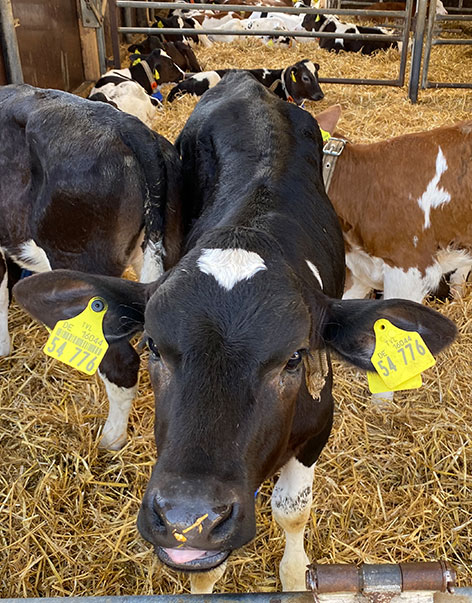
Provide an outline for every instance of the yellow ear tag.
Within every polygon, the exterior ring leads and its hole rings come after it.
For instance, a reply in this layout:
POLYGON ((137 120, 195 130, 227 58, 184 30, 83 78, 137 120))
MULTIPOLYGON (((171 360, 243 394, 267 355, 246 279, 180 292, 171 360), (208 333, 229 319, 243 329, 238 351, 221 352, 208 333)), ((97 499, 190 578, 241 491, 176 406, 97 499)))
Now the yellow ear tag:
POLYGON ((164 25, 162 21, 160 19, 157 24, 157 27, 160 28, 164 28, 164 25))
POLYGON ((331 134, 327 131, 326 131, 321 128, 320 129, 320 130, 322 137, 323 142, 327 142, 331 137, 331 134))
POLYGON ((157 70, 156 68, 154 71, 154 77, 156 81, 160 79, 160 75, 158 71, 157 70))
POLYGON ((140 57, 139 59, 138 57, 137 60, 136 58, 132 64, 132 66, 134 66, 140 63, 141 61, 140 57))
POLYGON ((395 391, 401 389, 410 389, 421 386, 421 372, 435 365, 435 360, 419 333, 415 331, 408 331, 398 328, 386 319, 378 319, 373 326, 376 337, 376 344, 371 360, 378 374, 368 373, 369 385, 376 390, 370 389, 374 393, 389 391, 395 391))
POLYGON ((296 78, 292 70, 291 74, 291 78, 293 82, 296 82, 296 78))
POLYGON ((95 373, 109 346, 103 334, 103 321, 107 308, 106 302, 98 297, 94 297, 89 302, 86 308, 79 314, 71 319, 58 321, 50 335, 43 350, 47 355, 60 361, 89 375, 95 373))

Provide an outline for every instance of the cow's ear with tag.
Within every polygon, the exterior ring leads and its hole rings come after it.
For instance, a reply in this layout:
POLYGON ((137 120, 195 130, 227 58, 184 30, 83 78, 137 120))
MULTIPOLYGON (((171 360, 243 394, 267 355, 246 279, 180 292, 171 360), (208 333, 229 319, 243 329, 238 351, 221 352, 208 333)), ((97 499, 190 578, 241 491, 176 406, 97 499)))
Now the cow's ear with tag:
POLYGON ((374 325, 378 319, 386 319, 398 328, 419 333, 433 355, 438 353, 455 340, 457 329, 453 322, 439 313, 429 308, 408 300, 395 299, 383 300, 338 300, 332 299, 328 305, 322 328, 322 336, 325 343, 347 362, 365 370, 374 370, 371 360, 376 345, 374 325))
POLYGON ((109 343, 128 337, 143 330, 145 306, 151 292, 155 290, 157 283, 143 284, 119 278, 88 274, 76 271, 62 270, 53 271, 37 274, 26 278, 17 283, 13 290, 13 294, 20 305, 35 318, 52 329, 59 320, 67 320, 81 313, 93 297, 101 297, 108 306, 104 319, 103 328, 105 336, 109 343))

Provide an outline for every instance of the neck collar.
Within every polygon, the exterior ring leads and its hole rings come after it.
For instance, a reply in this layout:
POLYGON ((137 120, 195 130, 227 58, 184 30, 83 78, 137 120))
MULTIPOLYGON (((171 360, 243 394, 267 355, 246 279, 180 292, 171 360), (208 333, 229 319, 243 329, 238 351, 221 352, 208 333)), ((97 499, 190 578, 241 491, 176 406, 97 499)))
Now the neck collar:
POLYGON ((140 63, 143 68, 146 75, 149 81, 149 82, 152 92, 154 92, 157 87, 157 83, 150 68, 148 64, 144 59, 140 63))
POLYGON ((283 70, 281 74, 281 83, 283 92, 287 101, 290 102, 295 102, 293 98, 288 91, 287 88, 285 81, 285 77, 288 67, 284 69, 283 70))

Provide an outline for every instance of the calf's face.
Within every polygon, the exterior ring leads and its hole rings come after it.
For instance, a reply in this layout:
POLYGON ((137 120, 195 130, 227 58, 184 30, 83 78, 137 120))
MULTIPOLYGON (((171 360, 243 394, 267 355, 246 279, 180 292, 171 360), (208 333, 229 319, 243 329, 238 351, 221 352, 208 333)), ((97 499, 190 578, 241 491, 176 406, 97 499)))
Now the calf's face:
POLYGON ((305 379, 310 358, 319 348, 332 348, 346 361, 366 370, 374 370, 370 360, 375 347, 374 322, 384 317, 400 328, 419 332, 434 355, 452 341, 456 332, 453 324, 433 310, 405 300, 340 300, 327 298, 313 282, 308 288, 287 266, 279 255, 216 248, 194 250, 158 282, 145 285, 120 279, 58 270, 26 278, 13 288, 17 301, 51 328, 57 321, 78 315, 93 297, 100 296, 108 306, 103 323, 104 333, 109 342, 127 339, 144 328, 150 350, 150 371, 156 399, 156 442, 159 455, 139 512, 138 526, 143 536, 154 546, 160 558, 170 566, 185 570, 206 570, 221 564, 232 550, 246 543, 255 534, 254 493, 259 484, 329 425, 332 404, 329 376, 311 398, 305 379))
POLYGON ((303 60, 290 67, 288 71, 285 75, 287 89, 295 102, 299 105, 305 99, 315 100, 320 100, 325 97, 321 89, 318 79, 319 64, 307 60, 303 60))
POLYGON ((140 511, 138 525, 142 535, 154 545, 161 560, 179 569, 208 569, 223 561, 232 550, 248 542, 255 535, 254 494, 260 483, 284 462, 298 395, 302 386, 305 395, 303 360, 310 347, 311 317, 294 278, 279 264, 278 270, 258 254, 244 250, 206 249, 190 254, 168 277, 150 299, 146 310, 145 327, 150 353, 149 368, 156 399, 155 431, 158 456, 140 511), (220 267, 226 262, 235 262, 251 276, 241 278, 236 272, 226 274, 220 267))

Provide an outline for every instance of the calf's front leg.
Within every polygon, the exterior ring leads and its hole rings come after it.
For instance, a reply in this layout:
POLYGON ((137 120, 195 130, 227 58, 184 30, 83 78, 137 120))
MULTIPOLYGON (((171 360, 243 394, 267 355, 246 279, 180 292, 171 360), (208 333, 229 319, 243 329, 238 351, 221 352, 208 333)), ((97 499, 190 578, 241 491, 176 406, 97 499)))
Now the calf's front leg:
POLYGON ((310 563, 304 548, 304 530, 309 518, 312 501, 312 487, 314 471, 314 464, 308 468, 294 457, 282 467, 280 476, 274 488, 271 500, 272 511, 274 518, 285 533, 286 543, 283 557, 280 564, 279 572, 284 591, 306 591, 305 580, 306 566, 310 563))

